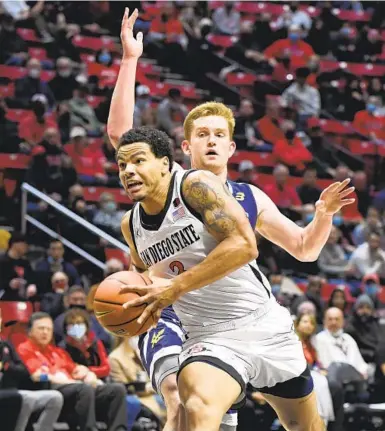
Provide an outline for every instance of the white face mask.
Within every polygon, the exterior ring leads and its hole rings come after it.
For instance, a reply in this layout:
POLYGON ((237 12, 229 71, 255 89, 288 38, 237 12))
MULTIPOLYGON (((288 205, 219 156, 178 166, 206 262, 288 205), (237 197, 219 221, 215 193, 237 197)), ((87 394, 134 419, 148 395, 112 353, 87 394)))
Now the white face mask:
POLYGON ((87 332, 87 328, 85 324, 73 324, 68 327, 67 332, 68 335, 76 339, 82 339, 86 333, 87 332))
POLYGON ((67 78, 70 76, 71 76, 72 71, 70 70, 72 69, 65 69, 61 70, 58 70, 58 74, 60 77, 67 78))
POLYGON ((35 79, 39 78, 41 74, 41 70, 37 68, 33 68, 29 70, 29 75, 30 77, 35 79))

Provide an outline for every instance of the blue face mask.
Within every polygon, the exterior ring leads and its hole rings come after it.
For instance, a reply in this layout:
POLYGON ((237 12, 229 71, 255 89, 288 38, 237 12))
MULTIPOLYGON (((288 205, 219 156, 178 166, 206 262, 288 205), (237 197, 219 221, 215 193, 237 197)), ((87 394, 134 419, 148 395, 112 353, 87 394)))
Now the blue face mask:
POLYGON ((289 33, 289 35, 288 36, 291 41, 295 42, 299 40, 300 38, 299 34, 297 33, 289 33))
POLYGON ((108 53, 101 53, 98 58, 98 61, 103 64, 107 64, 110 63, 111 59, 111 55, 108 53))
POLYGON ((107 212, 112 213, 117 210, 117 204, 115 202, 111 201, 110 201, 106 203, 105 203, 103 207, 107 212))
POLYGON ((67 335, 68 335, 74 338, 79 339, 83 338, 87 331, 87 328, 85 324, 72 324, 74 325, 69 326, 67 330, 67 335))
POLYGON ((279 294, 281 287, 281 285, 279 284, 272 284, 271 287, 273 295, 275 296, 279 294))
POLYGON ((308 214, 305 216, 305 220, 306 224, 309 224, 314 218, 314 214, 308 214))
POLYGON ((376 283, 369 283, 365 285, 365 293, 370 296, 373 297, 374 297, 377 295, 378 291, 378 287, 376 283))
POLYGON ((333 217, 333 225, 336 226, 341 226, 343 223, 343 218, 341 216, 337 215, 333 217))
POLYGON ((341 34, 345 36, 349 36, 351 32, 351 29, 347 27, 345 27, 341 29, 340 32, 341 34))
POLYGON ((374 113, 376 111, 377 107, 376 105, 372 103, 368 103, 366 106, 366 110, 371 113, 374 113))

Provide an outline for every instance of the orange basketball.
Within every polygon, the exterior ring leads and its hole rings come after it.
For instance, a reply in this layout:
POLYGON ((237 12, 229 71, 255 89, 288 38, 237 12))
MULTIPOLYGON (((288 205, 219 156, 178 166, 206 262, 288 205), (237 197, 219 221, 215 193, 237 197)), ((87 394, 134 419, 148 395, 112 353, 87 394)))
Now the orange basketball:
POLYGON ((137 323, 137 319, 144 310, 147 305, 144 304, 133 308, 125 309, 121 306, 125 303, 138 297, 139 295, 135 293, 120 293, 120 288, 124 285, 147 285, 151 284, 151 280, 143 274, 130 271, 123 271, 112 274, 108 277, 98 286, 94 299, 94 313, 100 323, 111 333, 118 336, 133 336, 142 334, 150 328, 154 323, 152 316, 140 325, 137 323))

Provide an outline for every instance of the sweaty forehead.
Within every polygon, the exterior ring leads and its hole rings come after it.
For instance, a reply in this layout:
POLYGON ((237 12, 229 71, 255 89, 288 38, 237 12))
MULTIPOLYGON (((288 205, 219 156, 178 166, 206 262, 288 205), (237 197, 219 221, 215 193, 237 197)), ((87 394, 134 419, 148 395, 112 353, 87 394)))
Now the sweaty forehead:
POLYGON ((139 143, 134 143, 125 145, 119 148, 116 155, 117 159, 121 158, 126 159, 128 159, 136 155, 136 154, 140 154, 145 155, 152 154, 151 148, 147 143, 141 142, 137 142, 139 143))
POLYGON ((216 116, 212 115, 214 116, 209 116, 203 117, 196 119, 193 123, 194 129, 196 130, 199 128, 206 128, 211 130, 218 129, 223 129, 227 131, 228 131, 228 125, 227 121, 224 117, 220 116, 216 116))

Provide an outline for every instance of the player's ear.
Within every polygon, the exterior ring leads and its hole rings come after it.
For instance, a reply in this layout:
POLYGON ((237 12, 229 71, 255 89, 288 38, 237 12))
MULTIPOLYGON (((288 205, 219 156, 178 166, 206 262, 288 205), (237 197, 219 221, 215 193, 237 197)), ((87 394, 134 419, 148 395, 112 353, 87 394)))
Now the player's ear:
POLYGON ((163 157, 162 164, 162 176, 163 176, 168 172, 170 172, 170 162, 168 157, 163 157))
POLYGON ((231 141, 229 149, 229 158, 232 157, 236 150, 236 145, 234 141, 231 141))
POLYGON ((183 140, 181 144, 182 152, 183 150, 184 154, 189 156, 191 155, 190 148, 190 144, 188 140, 183 140))

